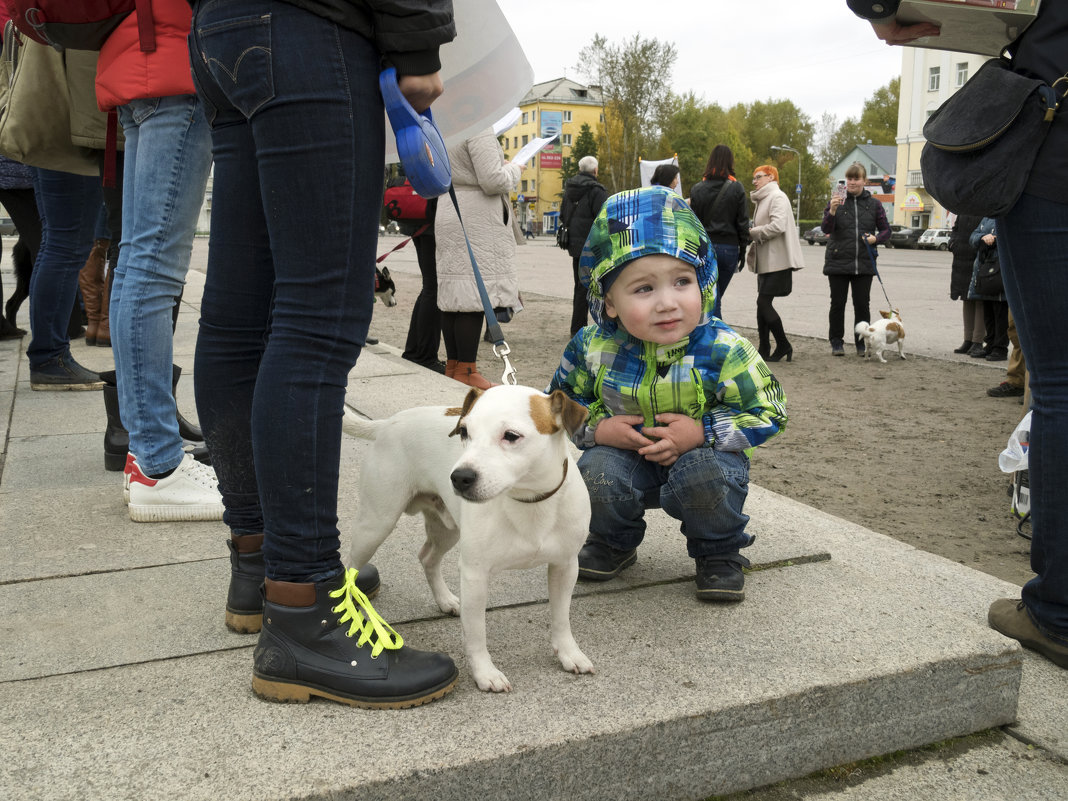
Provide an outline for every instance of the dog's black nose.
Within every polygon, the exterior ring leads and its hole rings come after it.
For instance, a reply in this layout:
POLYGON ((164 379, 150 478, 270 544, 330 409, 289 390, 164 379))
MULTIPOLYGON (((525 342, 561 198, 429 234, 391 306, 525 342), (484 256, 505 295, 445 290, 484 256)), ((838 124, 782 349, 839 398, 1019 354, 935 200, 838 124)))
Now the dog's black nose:
POLYGON ((454 487, 455 491, 462 494, 473 486, 477 480, 478 474, 473 469, 467 468, 458 468, 451 473, 451 481, 454 487))

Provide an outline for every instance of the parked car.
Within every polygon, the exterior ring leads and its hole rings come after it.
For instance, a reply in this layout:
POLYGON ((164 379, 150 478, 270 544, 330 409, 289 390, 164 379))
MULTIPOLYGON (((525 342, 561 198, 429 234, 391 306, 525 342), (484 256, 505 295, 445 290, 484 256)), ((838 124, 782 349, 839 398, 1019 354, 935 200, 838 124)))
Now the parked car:
POLYGON ((0 236, 13 236, 17 235, 17 231, 15 225, 10 217, 0 217, 0 236))
POLYGON ((892 234, 888 242, 889 246, 895 248, 908 248, 913 249, 918 246, 918 241, 923 232, 922 229, 891 225, 892 234))
POLYGON ((803 238, 807 241, 810 246, 818 243, 822 245, 826 245, 829 238, 827 234, 822 231, 821 227, 818 226, 811 229, 804 234, 803 238))
POLYGON ((951 232, 949 229, 935 229, 931 228, 923 232, 918 241, 918 247, 925 249, 935 249, 944 251, 948 249, 951 232))

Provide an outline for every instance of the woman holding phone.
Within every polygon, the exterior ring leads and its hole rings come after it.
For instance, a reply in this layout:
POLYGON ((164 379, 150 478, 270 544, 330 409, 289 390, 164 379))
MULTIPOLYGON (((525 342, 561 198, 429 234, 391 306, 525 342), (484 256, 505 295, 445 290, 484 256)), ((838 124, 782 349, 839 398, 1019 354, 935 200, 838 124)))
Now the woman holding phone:
MULTIPOLYGON (((861 321, 870 322, 870 290, 873 277, 876 273, 876 245, 887 241, 892 234, 882 204, 865 188, 866 170, 860 163, 853 163, 847 170, 844 185, 840 182, 825 209, 821 229, 829 235, 825 256, 824 274, 828 276, 830 290, 829 337, 833 356, 844 356, 844 318, 847 295, 851 293, 854 313, 854 326, 861 321)), ((853 334, 857 355, 864 355, 863 341, 853 334)))

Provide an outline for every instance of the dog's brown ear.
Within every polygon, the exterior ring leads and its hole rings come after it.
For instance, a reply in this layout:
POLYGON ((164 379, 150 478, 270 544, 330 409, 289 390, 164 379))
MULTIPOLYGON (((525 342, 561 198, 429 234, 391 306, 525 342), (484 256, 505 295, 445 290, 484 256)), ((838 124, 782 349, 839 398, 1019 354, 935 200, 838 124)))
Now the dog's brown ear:
POLYGON ((449 435, 450 437, 458 434, 462 425, 464 416, 466 416, 482 393, 484 391, 476 388, 471 388, 467 394, 459 411, 459 417, 456 425, 449 435))
POLYGON ((560 420, 565 430, 570 434, 574 434, 587 418, 588 414, 588 409, 570 398, 561 390, 554 390, 550 397, 550 407, 554 417, 560 420))

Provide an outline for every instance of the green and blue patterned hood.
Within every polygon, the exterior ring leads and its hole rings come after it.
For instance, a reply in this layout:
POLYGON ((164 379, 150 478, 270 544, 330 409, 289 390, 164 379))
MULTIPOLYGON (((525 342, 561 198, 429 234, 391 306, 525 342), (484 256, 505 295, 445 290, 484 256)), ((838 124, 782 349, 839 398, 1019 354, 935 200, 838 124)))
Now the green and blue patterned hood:
POLYGON ((615 332, 617 322, 604 314, 604 279, 608 274, 621 269, 632 260, 648 255, 667 254, 694 266, 702 297, 703 316, 698 326, 705 326, 711 321, 716 295, 717 269, 715 255, 703 226, 691 209, 678 194, 663 187, 653 186, 617 193, 606 200, 594 222, 580 258, 580 280, 587 289, 590 312, 595 322, 607 332, 615 332))

